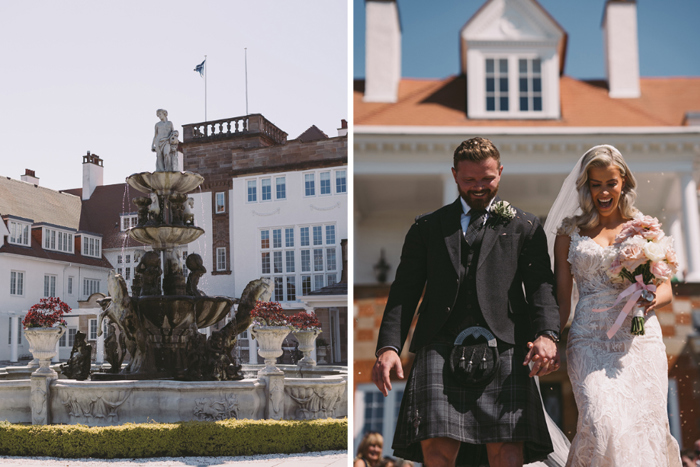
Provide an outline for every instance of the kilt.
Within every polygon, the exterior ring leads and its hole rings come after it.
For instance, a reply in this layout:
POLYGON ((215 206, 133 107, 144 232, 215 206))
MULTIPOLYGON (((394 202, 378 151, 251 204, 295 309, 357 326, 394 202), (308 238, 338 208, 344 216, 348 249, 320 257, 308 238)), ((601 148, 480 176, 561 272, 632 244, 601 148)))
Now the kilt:
POLYGON ((526 352, 524 346, 499 346, 500 356, 500 369, 493 381, 483 388, 465 388, 453 379, 449 365, 449 356, 453 345, 440 343, 427 346, 417 352, 403 397, 392 447, 396 456, 406 459, 423 462, 420 440, 438 437, 451 438, 462 442, 456 466, 488 466, 488 461, 485 444, 495 442, 524 442, 524 462, 529 463, 545 459, 553 450, 539 394, 534 380, 528 376, 529 367, 522 365, 526 352))

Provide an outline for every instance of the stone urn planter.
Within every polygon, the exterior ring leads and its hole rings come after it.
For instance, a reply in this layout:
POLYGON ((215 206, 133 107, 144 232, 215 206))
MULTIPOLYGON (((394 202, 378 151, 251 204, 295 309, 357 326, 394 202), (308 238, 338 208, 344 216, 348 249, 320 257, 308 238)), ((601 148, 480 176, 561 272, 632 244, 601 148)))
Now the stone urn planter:
POLYGON ((258 352, 260 356, 264 358, 266 366, 258 373, 260 376, 265 375, 283 374, 283 371, 276 367, 276 359, 283 354, 282 345, 285 338, 290 332, 289 326, 269 326, 253 325, 251 329, 251 334, 258 344, 258 352))
POLYGON ((39 360, 39 368, 33 373, 39 375, 43 374, 48 375, 53 375, 57 373, 49 367, 51 360, 56 354, 56 347, 59 339, 66 331, 66 326, 59 326, 55 327, 32 327, 24 329, 25 336, 30 345, 30 351, 34 357, 39 360))
POLYGON ((303 353, 304 357, 298 362, 299 366, 311 367, 316 366, 316 361, 311 358, 310 354, 314 350, 316 338, 322 332, 318 328, 313 330, 296 330, 292 331, 299 342, 299 350, 303 353))

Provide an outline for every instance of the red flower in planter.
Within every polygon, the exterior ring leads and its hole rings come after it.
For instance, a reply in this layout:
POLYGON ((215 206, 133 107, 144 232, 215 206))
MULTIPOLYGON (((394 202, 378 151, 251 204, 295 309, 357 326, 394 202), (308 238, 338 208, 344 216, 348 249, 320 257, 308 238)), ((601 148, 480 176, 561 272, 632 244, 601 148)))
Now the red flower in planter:
POLYGON ((289 317, 290 324, 297 330, 321 330, 321 324, 316 315, 302 311, 295 314, 289 317))
POLYGON ((40 303, 33 305, 29 310, 27 314, 22 321, 24 328, 43 327, 54 327, 56 324, 64 326, 68 325, 63 318, 63 314, 71 312, 71 308, 57 297, 41 298, 40 303))
POLYGON ((286 315, 284 315, 283 310, 279 302, 270 302, 258 301, 255 307, 251 312, 251 316, 253 319, 253 324, 260 326, 289 326, 286 315))

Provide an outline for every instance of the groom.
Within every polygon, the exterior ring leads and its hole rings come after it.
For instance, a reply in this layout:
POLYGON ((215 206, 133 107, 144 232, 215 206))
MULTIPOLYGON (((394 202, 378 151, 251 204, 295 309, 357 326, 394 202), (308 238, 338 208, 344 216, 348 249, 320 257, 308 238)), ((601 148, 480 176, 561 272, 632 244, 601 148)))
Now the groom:
POLYGON ((463 142, 455 151, 452 171, 460 196, 454 203, 418 218, 407 234, 395 280, 391 288, 379 333, 376 362, 371 377, 385 397, 391 389, 390 375, 391 369, 403 380, 403 369, 399 356, 407 337, 419 300, 423 296, 410 348, 416 355, 403 398, 393 445, 396 456, 423 462, 429 467, 465 465, 516 466, 546 458, 552 447, 536 385, 531 376, 542 376, 558 368, 559 319, 545 233, 534 215, 510 207, 496 196, 502 171, 499 152, 490 140, 478 137, 463 142), (450 370, 449 359, 457 334, 473 325, 486 328, 497 338, 501 366, 493 381, 482 387, 468 388, 456 381, 450 370), (532 361, 532 370, 525 366, 532 361))

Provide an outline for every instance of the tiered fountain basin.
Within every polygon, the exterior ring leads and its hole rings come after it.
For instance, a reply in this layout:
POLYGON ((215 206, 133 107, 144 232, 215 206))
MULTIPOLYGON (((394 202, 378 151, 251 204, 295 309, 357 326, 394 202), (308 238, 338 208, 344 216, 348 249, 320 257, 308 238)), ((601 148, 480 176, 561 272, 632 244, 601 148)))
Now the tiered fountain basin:
MULTIPOLYGON (((207 421, 227 419, 263 419, 268 418, 294 420, 347 417, 347 367, 327 366, 301 370, 294 365, 279 365, 285 374, 283 378, 246 378, 240 381, 187 382, 162 380, 86 381, 59 379, 51 382, 49 393, 49 419, 51 424, 83 424, 89 426, 107 426, 128 423, 198 421, 207 421)), ((30 379, 0 381, 0 418, 13 423, 31 423, 30 379)), ((243 372, 255 376, 262 365, 244 365, 243 372)))
POLYGON ((198 174, 190 172, 142 172, 133 174, 126 179, 130 186, 145 193, 153 191, 160 196, 176 193, 186 193, 192 191, 204 182, 204 177, 198 174))
POLYGON ((190 243, 194 241, 204 234, 204 229, 194 226, 150 226, 146 225, 141 227, 134 227, 129 230, 129 235, 135 240, 142 243, 150 245, 155 249, 165 249, 177 245, 182 245, 190 243))

